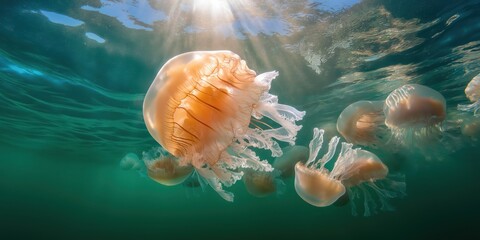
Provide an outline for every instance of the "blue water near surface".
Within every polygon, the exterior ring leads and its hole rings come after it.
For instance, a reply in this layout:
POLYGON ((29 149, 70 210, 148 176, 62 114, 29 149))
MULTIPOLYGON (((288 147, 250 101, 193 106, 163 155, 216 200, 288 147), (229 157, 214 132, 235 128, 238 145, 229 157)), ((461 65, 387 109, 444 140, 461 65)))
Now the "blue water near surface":
MULTIPOLYGON (((476 138, 462 135, 458 122, 474 120, 473 113, 458 111, 456 105, 469 103, 464 90, 469 81, 480 73, 480 1, 406 0, 279 1, 225 0, 199 1, 124 0, 30 1, 2 1, 0 11, 0 233, 1 239, 107 239, 192 239, 196 238, 233 239, 304 239, 308 238, 413 239, 480 237, 478 233, 480 146, 476 138), (392 200, 395 211, 381 212, 368 217, 352 216, 350 205, 316 208, 304 202, 295 192, 292 179, 285 180, 285 192, 260 199, 249 195, 242 181, 227 189, 235 193, 235 202, 223 201, 211 188, 192 188, 185 185, 166 187, 153 182, 143 173, 122 170, 118 163, 128 153, 140 154, 158 145, 145 128, 142 111, 143 98, 161 66, 172 57, 187 51, 223 49, 234 51, 257 73, 278 70, 280 75, 274 81, 270 92, 279 96, 280 102, 308 112, 300 123, 304 126, 297 136, 297 144, 308 145, 314 127, 327 128, 333 126, 342 110, 355 101, 385 99, 391 91, 407 83, 423 84, 439 92, 446 98, 449 141, 419 151, 408 149, 393 153, 390 149, 371 149, 387 163, 391 170, 406 174, 407 197, 392 200)), ((272 159, 260 152, 268 161, 272 159)))

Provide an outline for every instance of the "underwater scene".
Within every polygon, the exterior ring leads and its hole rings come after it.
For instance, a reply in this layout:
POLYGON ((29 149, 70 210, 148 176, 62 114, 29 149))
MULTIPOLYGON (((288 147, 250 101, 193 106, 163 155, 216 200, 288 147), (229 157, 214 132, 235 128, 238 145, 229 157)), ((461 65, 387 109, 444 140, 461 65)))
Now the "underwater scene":
POLYGON ((480 161, 480 1, 415 0, 179 0, 121 0, 29 1, 18 0, 0 2, 0 239, 418 239, 479 238, 480 161))

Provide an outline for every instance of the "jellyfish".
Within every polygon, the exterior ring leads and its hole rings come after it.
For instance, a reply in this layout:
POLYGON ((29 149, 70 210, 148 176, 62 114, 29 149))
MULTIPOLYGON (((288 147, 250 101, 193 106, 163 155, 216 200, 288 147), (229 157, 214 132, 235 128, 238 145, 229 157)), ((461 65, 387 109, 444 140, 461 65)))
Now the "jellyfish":
POLYGON ((462 121, 461 130, 462 134, 467 137, 474 141, 478 141, 478 140, 480 137, 480 118, 478 117, 469 117, 471 118, 467 118, 462 121))
POLYGON ((221 197, 228 201, 233 201, 233 194, 224 190, 223 186, 230 186, 243 177, 243 169, 249 168, 260 171, 273 171, 272 166, 265 160, 261 160, 251 148, 269 149, 273 158, 283 154, 278 141, 294 144, 297 132, 302 128, 295 122, 302 119, 305 113, 290 106, 278 103, 278 97, 269 93, 272 80, 278 76, 278 72, 274 71, 256 75, 238 55, 230 51, 196 51, 181 54, 171 59, 161 68, 145 96, 143 107, 144 120, 148 130, 152 137, 173 156, 177 158, 180 165, 191 165, 221 197), (262 124, 264 117, 275 124, 262 124))
POLYGON ((480 74, 478 74, 470 81, 465 89, 465 94, 467 97, 472 103, 473 104, 462 105, 458 105, 458 109, 462 111, 474 112, 474 115, 477 116, 480 114, 479 112, 480 106, 480 74))
POLYGON ((120 167, 124 170, 140 170, 142 165, 141 161, 137 155, 138 154, 132 153, 128 153, 121 159, 120 163, 120 167))
POLYGON ((333 157, 335 153, 336 147, 339 142, 339 138, 335 136, 330 140, 329 144, 328 151, 322 158, 317 160, 316 158, 323 143, 323 138, 324 130, 322 129, 314 128, 314 135, 309 145, 309 157, 306 163, 297 162, 295 166, 295 179, 294 184, 297 194, 305 201, 313 206, 322 207, 329 206, 338 200, 341 196, 345 194, 346 190, 344 186, 339 179, 335 178, 325 166, 333 157))
POLYGON ((337 202, 341 205, 345 201, 351 201, 353 215, 357 214, 356 206, 353 201, 358 198, 363 197, 364 215, 368 216, 375 212, 380 202, 382 210, 393 210, 387 199, 401 197, 405 196, 405 184, 403 175, 389 174, 388 169, 376 155, 368 151, 357 148, 353 149, 353 144, 343 142, 340 152, 330 172, 325 166, 331 161, 335 155, 339 141, 339 137, 334 137, 330 140, 328 150, 321 158, 317 159, 318 154, 323 144, 323 129, 314 128, 314 135, 309 145, 310 149, 310 155, 308 160, 305 164, 301 163, 297 163, 295 167, 295 188, 299 196, 307 202, 315 206, 320 207, 328 206, 337 202))
POLYGON ((288 178, 294 175, 295 163, 300 162, 305 163, 308 158, 308 148, 304 146, 297 145, 293 146, 288 146, 282 149, 283 155, 274 159, 273 168, 279 172, 281 178, 288 178))
POLYGON ((263 171, 257 171, 250 169, 245 169, 244 172, 243 180, 248 193, 249 193, 253 196, 258 197, 265 197, 275 193, 279 194, 283 193, 284 185, 283 181, 278 178, 278 172, 273 171, 269 172, 263 171))
POLYGON ((189 178, 193 171, 193 167, 190 165, 180 165, 181 163, 173 156, 167 153, 160 148, 155 148, 151 151, 143 154, 143 158, 146 168, 148 177, 160 184, 167 186, 174 186, 182 183, 188 178, 189 178))
POLYGON ((333 168, 331 174, 341 181, 347 190, 347 194, 351 202, 353 216, 358 214, 356 199, 363 198, 363 204, 364 216, 369 216, 377 212, 377 208, 383 211, 391 211, 395 208, 389 203, 389 199, 405 197, 406 193, 405 175, 399 173, 389 174, 389 169, 374 153, 358 148, 353 148, 351 143, 342 143, 341 150, 333 168))
POLYGON ((380 145, 388 132, 384 123, 385 121, 383 110, 384 101, 359 101, 349 105, 342 111, 337 120, 337 130, 348 142, 365 146, 370 146, 374 147, 380 145))
POLYGON ((391 130, 394 140, 403 145, 408 146, 412 145, 420 146, 423 144, 428 144, 436 141, 440 139, 442 131, 442 123, 446 117, 446 102, 444 97, 438 92, 428 87, 416 84, 407 84, 391 92, 385 101, 384 109, 384 113, 386 117, 385 122, 386 126, 391 130))

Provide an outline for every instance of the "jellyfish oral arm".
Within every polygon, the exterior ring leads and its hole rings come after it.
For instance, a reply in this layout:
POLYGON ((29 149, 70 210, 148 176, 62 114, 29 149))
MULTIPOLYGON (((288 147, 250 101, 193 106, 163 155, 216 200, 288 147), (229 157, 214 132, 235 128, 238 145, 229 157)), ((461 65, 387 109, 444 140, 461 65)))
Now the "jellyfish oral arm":
POLYGON ((457 107, 457 109, 461 111, 472 112, 474 113, 474 116, 479 116, 480 114, 480 100, 471 104, 467 104, 465 105, 459 104, 457 107))
POLYGON ((264 131, 271 137, 281 141, 287 142, 292 146, 295 142, 295 137, 297 133, 302 127, 301 125, 296 125, 295 122, 296 121, 302 120, 305 114, 305 111, 299 111, 293 107, 287 105, 279 104, 278 101, 278 97, 267 92, 266 92, 261 96, 260 100, 254 107, 252 115, 259 120, 263 116, 267 117, 274 121, 278 123, 281 127, 264 131))

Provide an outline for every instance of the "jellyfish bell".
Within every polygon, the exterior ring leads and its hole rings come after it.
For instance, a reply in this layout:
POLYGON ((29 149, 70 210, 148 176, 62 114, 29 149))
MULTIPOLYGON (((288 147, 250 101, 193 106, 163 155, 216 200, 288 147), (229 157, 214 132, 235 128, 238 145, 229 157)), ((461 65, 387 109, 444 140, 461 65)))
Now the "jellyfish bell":
POLYGON ((251 148, 260 148, 270 150, 273 157, 280 156, 282 152, 277 141, 282 141, 293 145, 301 125, 296 125, 295 121, 301 120, 306 113, 287 105, 279 104, 277 97, 268 93, 272 80, 279 74, 275 71, 256 75, 237 54, 230 51, 198 51, 181 54, 169 60, 160 70, 145 96, 143 107, 144 120, 149 132, 158 143, 179 160, 182 165, 192 165, 199 174, 226 200, 233 201, 233 194, 225 191, 221 186, 230 186, 242 177, 243 171, 235 171, 241 167, 264 171, 274 170, 267 161, 261 160, 251 148), (264 116, 276 123, 275 127, 264 129, 257 127, 250 128, 251 119, 260 121, 264 116))
POLYGON ((424 127, 440 124, 446 118, 446 102, 444 97, 438 92, 426 86, 415 84, 407 84, 391 92, 385 101, 384 112, 386 117, 385 122, 388 127, 393 128, 424 127))
POLYGON ((374 153, 358 148, 353 148, 352 143, 342 143, 340 152, 332 170, 331 174, 334 178, 339 179, 346 188, 351 202, 352 211, 353 215, 357 215, 357 205, 355 200, 363 198, 363 208, 364 216, 369 216, 377 212, 378 204, 380 202, 380 210, 385 211, 391 211, 395 209, 389 204, 389 199, 403 197, 406 195, 405 191, 406 187, 405 182, 404 175, 400 174, 389 174, 389 169, 374 153))
POLYGON ((145 160, 145 164, 147 168, 147 175, 153 180, 163 185, 168 186, 172 186, 180 184, 184 182, 191 175, 193 171, 193 167, 191 165, 181 166, 180 167, 178 159, 172 156, 162 156, 155 159, 145 160))
POLYGON ((288 178, 294 175, 295 163, 300 162, 305 163, 308 158, 308 148, 304 146, 297 145, 293 146, 288 146, 282 149, 283 155, 276 158, 275 159, 272 165, 275 170, 279 171, 282 178, 288 178))
POLYGON ((478 117, 469 117, 471 118, 466 118, 466 119, 462 121, 461 129, 462 135, 472 139, 472 140, 477 141, 480 137, 480 118, 478 117))
POLYGON ((328 206, 332 204, 338 200, 346 191, 344 185, 339 181, 330 177, 328 170, 322 171, 312 169, 306 166, 303 163, 299 162, 295 165, 295 188, 298 195, 305 201, 313 206, 322 207, 328 206))
POLYGON ((243 181, 248 193, 249 193, 253 196, 258 197, 266 197, 275 193, 283 193, 284 183, 276 177, 278 177, 278 173, 273 171, 269 172, 261 171, 257 171, 250 169, 246 169, 244 172, 243 181))
POLYGON ((294 184, 296 192, 303 200, 312 205, 318 207, 323 207, 331 205, 341 197, 346 191, 344 186, 341 181, 335 178, 330 174, 329 170, 325 168, 325 164, 332 159, 337 145, 339 141, 338 137, 331 138, 328 151, 322 158, 317 160, 316 158, 323 143, 323 138, 324 130, 322 129, 314 128, 314 136, 309 145, 309 157, 306 163, 297 162, 295 166, 295 180, 294 184))
POLYGON ((472 102, 476 102, 480 100, 480 74, 478 74, 470 81, 464 91, 465 91, 465 94, 470 101, 472 102))
POLYGON ((128 153, 121 159, 120 163, 120 167, 124 170, 139 170, 142 168, 142 164, 141 161, 137 155, 138 154, 132 153, 128 153))
POLYGON ((387 177, 389 171, 387 166, 374 154, 368 151, 364 150, 358 149, 356 153, 355 160, 350 164, 349 164, 342 177, 342 183, 347 187, 356 186, 364 182, 370 181, 374 181, 383 179, 387 177))
POLYGON ((350 198, 348 194, 348 191, 346 191, 340 198, 335 201, 332 205, 336 207, 342 207, 348 204, 349 202, 350 204, 350 198))
POLYGON ((462 111, 474 112, 475 117, 479 114, 480 104, 480 74, 478 74, 470 81, 465 89, 465 94, 468 99, 473 103, 471 104, 462 105, 462 104, 458 105, 458 109, 462 111))
POLYGON ((380 145, 387 132, 385 125, 385 116, 383 112, 384 101, 358 101, 347 106, 340 114, 337 121, 337 130, 347 141, 352 143, 367 146, 375 146, 380 145))
POLYGON ((391 92, 385 101, 384 109, 384 113, 386 117, 385 123, 392 132, 393 137, 400 143, 404 145, 428 143, 439 138, 441 134, 441 125, 446 117, 446 102, 444 97, 438 92, 428 87, 416 84, 407 84, 391 92))

